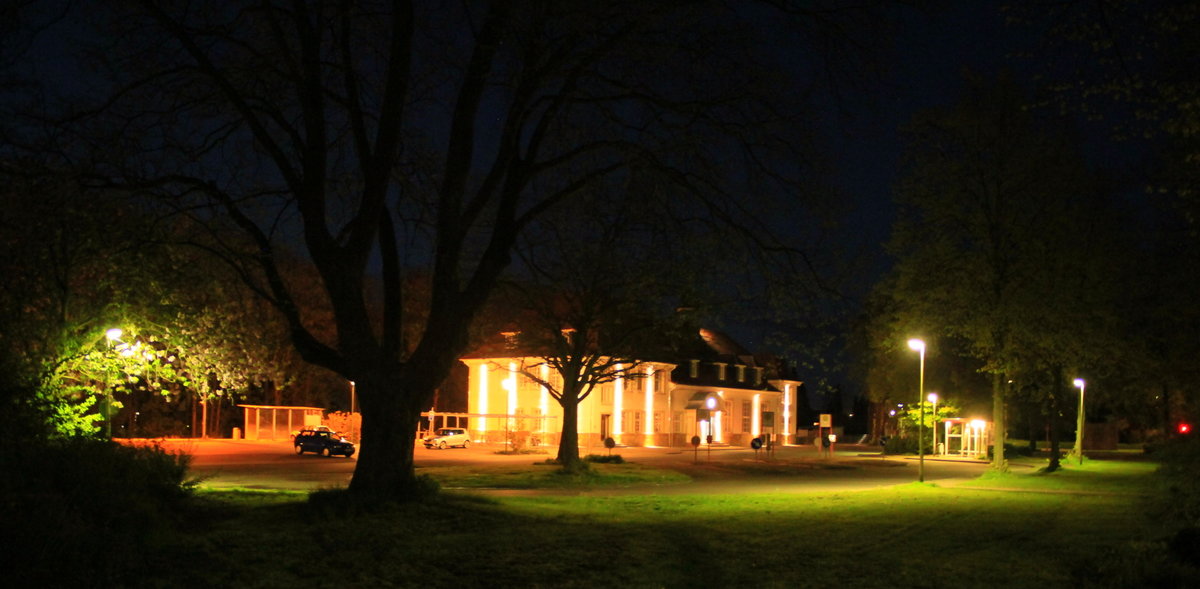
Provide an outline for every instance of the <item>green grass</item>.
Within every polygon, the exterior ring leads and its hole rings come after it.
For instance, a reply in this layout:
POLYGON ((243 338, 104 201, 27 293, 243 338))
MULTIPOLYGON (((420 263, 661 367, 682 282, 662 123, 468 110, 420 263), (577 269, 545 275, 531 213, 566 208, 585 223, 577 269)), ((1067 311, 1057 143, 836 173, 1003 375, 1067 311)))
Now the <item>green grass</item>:
MULTIPOLYGON (((1128 586, 1147 581, 1146 574, 1182 575, 1174 564, 1162 562, 1163 527, 1148 518, 1130 489, 1142 488, 1146 465, 1090 462, 1084 468, 1045 475, 1013 475, 1006 485, 1061 492, 1041 493, 934 487, 915 483, 880 490, 827 494, 678 494, 680 487, 664 488, 664 494, 479 496, 448 492, 427 503, 393 506, 371 514, 341 515, 314 507, 295 493, 205 492, 191 527, 156 553, 133 584, 262 587, 750 587, 1011 587, 1128 586), (1115 491, 1109 495, 1063 493, 1068 487, 1115 491)), ((447 482, 479 475, 480 480, 543 480, 554 467, 526 466, 486 473, 465 469, 421 469, 447 482)), ((606 476, 655 476, 654 471, 623 465, 592 465, 606 476)))
POLYGON ((557 465, 539 463, 534 465, 490 466, 446 466, 417 468, 417 473, 429 475, 445 488, 494 488, 519 489, 585 487, 615 487, 637 485, 666 485, 690 482, 690 477, 671 470, 656 469, 633 463, 613 464, 590 463, 588 471, 577 474, 566 474, 557 465))
POLYGON ((1019 465, 1027 468, 1013 467, 1009 473, 988 473, 977 479, 960 485, 962 487, 1020 489, 1055 492, 1078 492, 1144 494, 1151 492, 1154 472, 1158 467, 1157 463, 1142 461, 1108 461, 1085 459, 1082 466, 1073 460, 1062 460, 1060 469, 1053 472, 1044 472, 1048 461, 1044 459, 1021 459, 1009 462, 1014 466, 1019 465))

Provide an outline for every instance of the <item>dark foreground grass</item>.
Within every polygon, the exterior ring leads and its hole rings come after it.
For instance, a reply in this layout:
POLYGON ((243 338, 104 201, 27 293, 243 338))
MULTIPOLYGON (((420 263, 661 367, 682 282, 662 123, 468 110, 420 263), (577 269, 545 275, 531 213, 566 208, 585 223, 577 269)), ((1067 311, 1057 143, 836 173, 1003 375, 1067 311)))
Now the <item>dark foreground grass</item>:
POLYGON ((582 472, 566 473, 557 464, 547 463, 505 466, 481 465, 421 467, 417 469, 418 474, 428 475, 445 488, 456 489, 502 488, 507 489, 570 488, 616 487, 636 485, 670 485, 689 482, 691 478, 675 471, 653 468, 633 463, 610 464, 590 463, 582 472))
POLYGON ((1108 495, 987 491, 913 484, 881 490, 836 494, 685 495, 677 494, 487 497, 450 492, 425 503, 394 506, 371 513, 348 515, 315 506, 296 493, 202 492, 196 516, 185 533, 164 544, 130 585, 165 586, 316 587, 968 587, 1186 586, 1192 572, 1164 559, 1161 543, 1165 529, 1147 517, 1139 497, 1125 493, 1108 495))

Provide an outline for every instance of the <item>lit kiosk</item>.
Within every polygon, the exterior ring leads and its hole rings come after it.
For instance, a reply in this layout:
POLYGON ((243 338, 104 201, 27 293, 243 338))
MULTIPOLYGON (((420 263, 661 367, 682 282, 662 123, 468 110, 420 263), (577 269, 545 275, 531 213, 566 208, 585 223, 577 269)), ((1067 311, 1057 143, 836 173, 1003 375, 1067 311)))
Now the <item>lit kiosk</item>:
POLYGON ((972 457, 986 456, 991 437, 992 424, 981 419, 946 418, 942 420, 944 424, 944 438, 941 447, 942 455, 953 455, 965 457, 972 457))

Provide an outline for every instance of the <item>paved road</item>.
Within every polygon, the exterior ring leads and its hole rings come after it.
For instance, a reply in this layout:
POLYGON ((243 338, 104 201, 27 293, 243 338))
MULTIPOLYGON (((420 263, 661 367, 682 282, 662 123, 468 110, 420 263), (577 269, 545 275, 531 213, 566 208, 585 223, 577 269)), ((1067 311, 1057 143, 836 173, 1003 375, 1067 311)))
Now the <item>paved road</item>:
MULTIPOLYGON (((871 447, 841 446, 832 458, 820 458, 811 446, 779 448, 771 459, 746 448, 715 448, 710 452, 663 448, 619 448, 614 451, 629 461, 681 471, 693 477, 694 483, 643 488, 572 491, 580 494, 649 493, 710 493, 825 492, 868 489, 916 481, 917 463, 915 458, 882 458, 871 447)), ((340 457, 327 458, 310 454, 296 456, 289 441, 199 440, 163 440, 164 447, 192 454, 192 472, 211 487, 308 490, 345 486, 349 481, 357 460, 340 457)), ((417 467, 478 464, 528 464, 553 456, 554 447, 547 454, 501 455, 499 446, 475 445, 468 449, 429 450, 419 446, 414 450, 417 467)), ((976 477, 986 469, 985 463, 974 461, 925 460, 926 481, 951 483, 976 477)), ((518 494, 522 491, 496 491, 507 494, 518 494)))

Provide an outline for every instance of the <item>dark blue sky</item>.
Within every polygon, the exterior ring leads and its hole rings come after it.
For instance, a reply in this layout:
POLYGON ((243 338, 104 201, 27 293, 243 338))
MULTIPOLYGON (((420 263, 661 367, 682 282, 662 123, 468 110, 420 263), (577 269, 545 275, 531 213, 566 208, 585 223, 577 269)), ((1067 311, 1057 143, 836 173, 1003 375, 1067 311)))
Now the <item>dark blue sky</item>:
POLYGON ((869 255, 879 256, 867 276, 876 276, 887 266, 882 254, 882 244, 887 239, 893 219, 892 194, 902 147, 898 131, 917 111, 953 103, 963 88, 963 73, 966 69, 985 76, 993 76, 1005 67, 1019 65, 1005 59, 1008 54, 1028 44, 1018 29, 1006 26, 998 10, 989 3, 956 2, 936 13, 926 15, 910 9, 901 13, 900 28, 888 54, 884 76, 859 104, 849 104, 849 113, 832 116, 830 145, 837 168, 835 184, 857 203, 856 211, 846 220, 842 240, 869 255))

